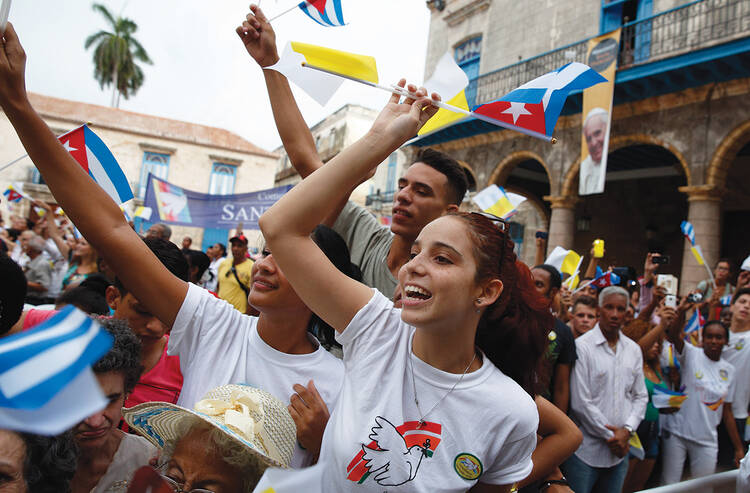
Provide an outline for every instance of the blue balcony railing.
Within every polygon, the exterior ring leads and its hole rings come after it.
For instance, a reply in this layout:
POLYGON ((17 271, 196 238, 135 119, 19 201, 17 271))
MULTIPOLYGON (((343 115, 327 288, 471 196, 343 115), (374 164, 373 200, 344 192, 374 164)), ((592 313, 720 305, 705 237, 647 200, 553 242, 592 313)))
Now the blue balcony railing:
MULTIPOLYGON (((621 45, 618 63, 618 70, 679 55, 750 36, 750 0, 697 0, 675 8, 622 25, 621 45)), ((588 43, 588 38, 516 63, 480 76, 476 81, 476 100, 478 104, 498 99, 520 85, 569 62, 577 61, 585 63, 588 43)))

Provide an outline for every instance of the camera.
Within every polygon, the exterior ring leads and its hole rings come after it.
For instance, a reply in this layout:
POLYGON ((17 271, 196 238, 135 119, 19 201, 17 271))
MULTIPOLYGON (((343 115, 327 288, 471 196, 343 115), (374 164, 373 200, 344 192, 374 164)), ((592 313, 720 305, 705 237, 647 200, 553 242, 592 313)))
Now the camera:
POLYGON ((667 255, 659 255, 661 256, 656 256, 652 257, 652 261, 654 264, 661 265, 666 265, 670 263, 670 257, 667 255))
POLYGON ((687 296, 687 301, 691 303, 699 303, 703 301, 703 295, 700 293, 692 293, 687 296))

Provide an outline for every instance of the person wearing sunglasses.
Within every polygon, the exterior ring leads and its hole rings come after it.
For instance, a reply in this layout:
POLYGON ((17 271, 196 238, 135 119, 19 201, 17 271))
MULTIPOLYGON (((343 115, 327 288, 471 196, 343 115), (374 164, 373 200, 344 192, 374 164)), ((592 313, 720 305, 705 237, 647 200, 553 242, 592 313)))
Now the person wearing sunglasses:
POLYGON ((336 190, 349 190, 412 135, 437 111, 423 90, 408 86, 418 97, 401 102, 394 94, 367 134, 293 188, 260 218, 261 231, 288 279, 303 301, 338 331, 337 340, 343 345, 345 372, 341 396, 324 435, 320 464, 324 464, 323 481, 331 491, 381 492, 399 485, 399 491, 433 491, 437 483, 443 491, 507 492, 532 471, 531 455, 537 442, 538 414, 532 397, 537 379, 536 368, 546 348, 547 334, 553 323, 548 302, 537 293, 529 270, 515 255, 505 220, 477 213, 449 213, 423 227, 410 249, 410 259, 398 272, 403 308, 396 310, 387 296, 338 272, 309 238, 310 231, 337 206, 336 190))

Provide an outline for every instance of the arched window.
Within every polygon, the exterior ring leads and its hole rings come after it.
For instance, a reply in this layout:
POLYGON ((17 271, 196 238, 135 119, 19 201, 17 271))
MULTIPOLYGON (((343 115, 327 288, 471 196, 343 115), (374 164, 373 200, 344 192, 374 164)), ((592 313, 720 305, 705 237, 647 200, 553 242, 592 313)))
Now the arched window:
POLYGON ((224 195, 235 193, 234 192, 235 181, 237 166, 217 162, 213 164, 209 188, 209 194, 224 195))
POLYGON ((142 199, 145 195, 148 182, 148 175, 150 173, 159 178, 163 179, 167 179, 169 165, 170 155, 168 154, 145 151, 143 157, 138 190, 138 197, 142 199))

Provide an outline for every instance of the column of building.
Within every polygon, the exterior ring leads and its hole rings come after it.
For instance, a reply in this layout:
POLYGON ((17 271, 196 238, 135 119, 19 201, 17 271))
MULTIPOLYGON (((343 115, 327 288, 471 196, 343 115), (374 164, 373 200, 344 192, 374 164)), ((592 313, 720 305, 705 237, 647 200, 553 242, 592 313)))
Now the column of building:
MULTIPOLYGON (((688 215, 687 219, 694 227, 696 245, 700 246, 707 265, 712 270, 720 255, 721 227, 721 191, 715 185, 701 185, 699 186, 686 186, 678 189, 688 196, 688 215)), ((690 250, 690 243, 685 241, 680 283, 680 293, 689 293, 700 281, 709 278, 705 267, 699 264, 690 250)))
POLYGON ((555 246, 560 246, 567 249, 573 248, 575 229, 575 212, 576 204, 580 199, 576 197, 554 196, 548 196, 543 198, 550 203, 551 211, 548 242, 548 255, 555 246))

